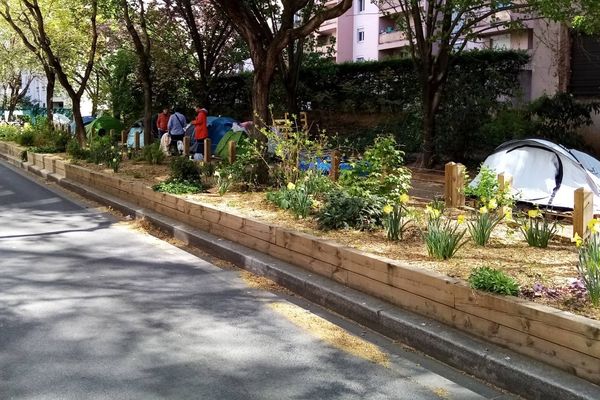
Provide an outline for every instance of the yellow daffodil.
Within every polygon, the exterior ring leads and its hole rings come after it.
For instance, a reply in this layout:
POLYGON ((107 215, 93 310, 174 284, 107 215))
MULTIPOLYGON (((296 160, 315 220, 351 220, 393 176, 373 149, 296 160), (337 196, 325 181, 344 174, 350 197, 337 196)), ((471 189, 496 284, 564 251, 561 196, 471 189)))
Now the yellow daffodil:
POLYGON ((508 208, 507 207, 504 211, 504 217, 506 221, 512 221, 512 209, 508 208))
POLYGON ((290 190, 290 191, 295 189, 296 187, 296 185, 294 183, 290 182, 289 182, 287 186, 287 189, 290 190))
POLYGON ((458 215, 457 219, 457 223, 460 225, 464 223, 465 221, 465 215, 463 214, 459 214, 461 215, 458 215))
POLYGON ((487 206, 489 210, 495 210, 498 206, 497 200, 495 199, 491 199, 488 204, 487 206))
POLYGON ((583 243, 583 239, 580 237, 578 233, 575 233, 575 234, 571 240, 571 242, 575 243, 576 247, 581 247, 583 243))
POLYGON ((479 211, 480 214, 487 214, 489 210, 488 209, 486 206, 484 206, 480 208, 479 211))
POLYGON ((404 193, 405 194, 400 195, 399 200, 401 204, 407 204, 409 202, 410 198, 408 194, 404 193))
POLYGON ((531 218, 537 218, 541 216, 541 212, 539 210, 535 209, 536 210, 529 210, 528 213, 528 217, 531 218))
POLYGON ((600 220, 598 219, 592 219, 588 222, 587 226, 589 231, 590 231, 593 233, 600 233, 600 220))
POLYGON ((215 171, 214 174, 215 177, 220 177, 220 172, 219 171, 215 171))
POLYGON ((385 214, 389 214, 393 211, 393 207, 389 204, 386 204, 383 208, 383 213, 385 214))
POLYGON ((436 219, 440 218, 441 214, 440 210, 436 209, 432 209, 431 217, 434 219, 436 219))
POLYGON ((483 204, 487 203, 487 198, 485 197, 481 197, 481 199, 480 199, 482 203, 485 203, 483 204))

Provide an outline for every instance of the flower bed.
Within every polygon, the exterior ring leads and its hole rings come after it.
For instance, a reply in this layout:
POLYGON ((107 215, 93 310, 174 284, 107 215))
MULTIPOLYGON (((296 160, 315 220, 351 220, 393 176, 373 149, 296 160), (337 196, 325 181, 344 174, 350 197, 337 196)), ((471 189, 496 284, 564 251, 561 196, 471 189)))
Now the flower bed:
MULTIPOLYGON (((432 318, 553 365, 596 383, 600 383, 600 323, 589 319, 513 297, 503 297, 472 290, 460 279, 430 271, 437 265, 454 265, 457 276, 464 277, 461 266, 473 263, 472 267, 479 266, 477 260, 483 256, 491 263, 511 259, 522 260, 525 253, 536 253, 535 263, 547 261, 546 266, 552 269, 557 252, 564 252, 566 258, 558 263, 566 271, 576 258, 574 248, 554 242, 549 249, 526 249, 522 244, 514 250, 506 250, 516 244, 503 243, 501 235, 493 240, 492 253, 486 248, 484 254, 466 245, 456 256, 464 259, 436 262, 430 260, 424 252, 418 235, 414 234, 396 244, 387 243, 382 231, 365 240, 353 231, 332 234, 344 243, 338 243, 281 226, 288 218, 282 220, 280 211, 266 209, 245 213, 242 207, 236 212, 224 209, 243 202, 247 210, 253 208, 245 196, 235 195, 222 198, 209 194, 179 197, 154 191, 146 184, 111 173, 103 173, 67 163, 54 157, 37 155, 30 158, 36 164, 38 169, 45 168, 47 173, 59 175, 79 184, 88 185, 197 227, 216 235, 268 254, 388 301, 404 308, 432 318), (360 248, 366 248, 371 243, 378 243, 376 248, 369 250, 385 254, 386 248, 395 249, 398 260, 394 260, 347 247, 353 241, 358 242, 360 248), (259 216, 265 219, 277 219, 277 224, 258 220, 259 216), (220 209, 209 203, 221 203, 220 209)), ((0 152, 18 164, 19 149, 12 144, 0 143, 0 152)), ((292 221, 294 226, 310 232, 316 229, 312 222, 292 221)))

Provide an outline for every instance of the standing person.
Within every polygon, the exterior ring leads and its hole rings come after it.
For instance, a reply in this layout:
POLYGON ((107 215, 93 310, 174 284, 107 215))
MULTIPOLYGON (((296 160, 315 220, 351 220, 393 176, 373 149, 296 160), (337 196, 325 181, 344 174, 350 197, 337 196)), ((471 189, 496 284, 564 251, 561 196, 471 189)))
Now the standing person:
POLYGON ((170 117, 168 121, 167 127, 168 131, 171 136, 171 147, 175 149, 174 153, 177 153, 177 142, 183 139, 185 134, 186 118, 180 111, 179 109, 176 109, 174 113, 170 117))
POLYGON ((196 118, 190 123, 195 126, 194 133, 194 137, 196 144, 194 145, 195 149, 195 153, 199 153, 203 152, 203 147, 204 139, 208 138, 207 117, 208 113, 206 109, 198 105, 194 108, 197 114, 196 118))
POLYGON ((157 118, 156 125, 158 132, 159 139, 163 137, 161 136, 168 131, 168 124, 170 116, 171 116, 169 108, 164 108, 162 112, 162 113, 159 114, 157 118))

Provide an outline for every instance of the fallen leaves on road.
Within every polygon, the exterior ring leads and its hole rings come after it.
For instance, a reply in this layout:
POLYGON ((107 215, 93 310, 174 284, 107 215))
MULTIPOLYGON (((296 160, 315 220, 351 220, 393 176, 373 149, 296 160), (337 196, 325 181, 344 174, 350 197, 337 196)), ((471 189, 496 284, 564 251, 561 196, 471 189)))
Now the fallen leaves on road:
POLYGON ((375 345, 351 334, 342 328, 302 308, 291 303, 279 302, 269 304, 271 308, 288 319, 293 323, 323 341, 336 348, 353 355, 383 366, 389 367, 390 361, 388 355, 382 351, 375 345))

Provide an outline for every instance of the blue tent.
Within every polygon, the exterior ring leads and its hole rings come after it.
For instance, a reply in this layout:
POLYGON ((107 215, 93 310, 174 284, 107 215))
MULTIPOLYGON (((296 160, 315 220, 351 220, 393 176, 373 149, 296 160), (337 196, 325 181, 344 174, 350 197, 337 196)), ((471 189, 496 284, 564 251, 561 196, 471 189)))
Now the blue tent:
MULTIPOLYGON (((217 145, 225 135, 229 131, 232 129, 233 123, 236 123, 237 121, 229 117, 222 117, 208 116, 207 119, 208 136, 211 140, 211 148, 212 154, 216 154, 217 145)), ((186 133, 190 138, 190 145, 193 145, 195 141, 194 136, 194 126, 190 124, 186 129, 186 133)))
POLYGON ((138 120, 133 124, 128 133, 127 142, 127 147, 130 148, 134 148, 135 146, 135 136, 138 132, 140 137, 139 141, 140 147, 140 148, 144 148, 143 120, 138 120))
MULTIPOLYGON (((82 117, 84 126, 86 126, 92 122, 96 119, 96 117, 90 116, 84 116, 82 117)), ((73 134, 76 130, 76 125, 74 121, 72 121, 70 125, 71 129, 71 131, 73 134)))

